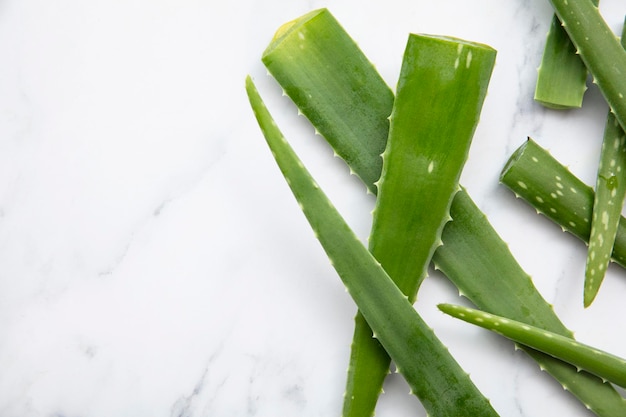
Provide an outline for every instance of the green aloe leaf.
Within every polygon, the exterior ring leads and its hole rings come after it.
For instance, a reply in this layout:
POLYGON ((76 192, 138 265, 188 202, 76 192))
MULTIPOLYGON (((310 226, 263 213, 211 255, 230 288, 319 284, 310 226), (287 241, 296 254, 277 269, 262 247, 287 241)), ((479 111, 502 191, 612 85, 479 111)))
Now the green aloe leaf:
POLYGON ((626 129, 626 83, 624 79, 626 72, 626 52, 621 45, 617 37, 611 30, 600 13, 596 4, 589 0, 550 0, 552 5, 582 60, 599 88, 623 129, 626 129))
POLYGON ((387 135, 394 95, 375 69, 351 38, 327 9, 318 9, 310 12, 281 26, 262 55, 262 60, 270 73, 279 79, 285 94, 298 100, 300 112, 312 122, 318 132, 330 142, 337 155, 349 162, 352 171, 366 183, 372 193, 377 192, 374 183, 378 180, 382 166, 381 156, 386 144, 372 139, 378 135, 387 135), (361 124, 362 129, 373 134, 363 136, 351 128, 356 124, 361 124), (368 116, 381 113, 387 113, 383 119, 368 116), (347 94, 334 94, 339 89, 347 94), (377 154, 373 161, 370 157, 371 153, 377 154))
MULTIPOLYGON (((562 228, 585 242, 589 241, 594 198, 595 193, 592 188, 584 183, 536 142, 529 138, 510 157, 500 175, 500 181, 515 193, 517 197, 522 198, 540 213, 546 216, 562 228)), ((626 220, 622 215, 618 225, 612 255, 612 260, 626 268, 626 220)))
MULTIPOLYGON (((609 112, 605 128, 596 183, 596 192, 594 202, 588 253, 586 262, 584 292, 584 306, 588 307, 596 297, 606 272, 610 259, 626 194, 626 135, 616 119, 613 113, 609 112)), ((626 41, 626 25, 622 34, 622 46, 626 41)))
POLYGON ((471 308, 449 304, 439 304, 439 309, 448 315, 492 331, 512 340, 525 345, 571 364, 579 369, 594 374, 603 379, 614 383, 622 387, 626 387, 626 360, 564 336, 520 322, 471 308))
MULTIPOLYGON (((419 284, 425 277, 434 251, 441 243, 441 235, 444 225, 450 220, 449 210, 453 197, 459 188, 458 180, 467 155, 486 92, 496 53, 491 47, 457 39, 418 35, 409 35, 397 89, 398 94, 393 107, 389 137, 383 157, 383 173, 378 184, 378 199, 373 215, 373 225, 368 248, 403 292, 414 302, 419 284)), ((357 317, 347 388, 351 400, 345 402, 344 416, 367 416, 373 414, 376 394, 381 391, 390 360, 384 351, 380 351, 368 330, 359 328, 367 323, 357 317)))
POLYGON ((588 72, 584 64, 576 52, 575 48, 557 16, 553 15, 540 65, 538 69, 538 75, 535 90, 534 99, 546 107, 557 109, 581 108, 584 94, 587 89, 586 81, 588 72))
POLYGON ((457 417, 461 415, 484 416, 494 416, 498 415, 432 331, 421 318, 412 305, 387 274, 380 264, 355 235, 310 175, 281 133, 269 113, 249 76, 246 81, 246 88, 252 108, 270 149, 280 169, 332 264, 379 341, 395 362, 399 372, 403 374, 415 395, 419 398, 429 415, 457 417))

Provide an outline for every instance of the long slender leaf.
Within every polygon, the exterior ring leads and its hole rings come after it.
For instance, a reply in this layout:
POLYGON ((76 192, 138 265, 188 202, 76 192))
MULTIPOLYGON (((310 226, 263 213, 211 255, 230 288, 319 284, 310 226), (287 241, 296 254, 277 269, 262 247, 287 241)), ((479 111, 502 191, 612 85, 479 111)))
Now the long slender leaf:
POLYGON ((626 387, 626 360, 564 336, 500 316, 470 308, 449 304, 439 304, 439 309, 448 315, 495 332, 516 342, 520 343, 569 363, 580 369, 594 374, 603 379, 614 383, 619 386, 626 387))
POLYGON ((457 417, 462 415, 483 416, 498 416, 495 411, 428 326, 424 322, 404 295, 392 281, 380 264, 358 239, 310 175, 284 138, 268 112, 249 76, 245 87, 258 122, 275 159, 292 191, 334 267, 368 323, 407 381, 430 415, 457 417))
MULTIPOLYGON (((597 295, 609 263, 626 194, 626 135, 616 119, 613 113, 609 112, 605 128, 597 177, 588 252, 585 271, 584 302, 585 307, 589 306, 597 295)), ((626 25, 622 34, 622 44, 624 47, 626 40, 626 25)))

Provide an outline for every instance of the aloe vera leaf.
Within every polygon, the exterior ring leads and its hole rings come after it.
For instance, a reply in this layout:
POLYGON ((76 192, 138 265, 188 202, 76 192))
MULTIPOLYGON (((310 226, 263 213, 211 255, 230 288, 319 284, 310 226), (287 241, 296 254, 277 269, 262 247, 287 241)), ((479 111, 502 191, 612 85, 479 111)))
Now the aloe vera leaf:
POLYGON ((551 305, 539 296, 530 276, 520 267, 508 248, 490 224, 487 218, 474 203, 464 188, 456 197, 451 208, 452 222, 447 225, 442 236, 444 243, 433 255, 433 265, 453 281, 461 294, 481 308, 489 307, 490 311, 553 331, 568 337, 573 337, 573 333, 566 328, 556 315, 551 305), (506 271, 506 279, 501 278, 502 271, 506 271), (468 248, 479 248, 474 251, 468 252, 468 248))
POLYGON ((498 416, 496 412, 424 321, 378 262, 352 231, 305 168, 276 125, 249 76, 246 80, 246 88, 252 108, 268 145, 281 171, 333 266, 379 341, 392 358, 415 394, 431 416, 498 416))
POLYGON ((319 9, 308 13, 299 18, 285 24, 278 30, 262 56, 262 60, 270 73, 279 80, 284 91, 288 96, 300 102, 299 111, 312 122, 316 129, 332 146, 337 155, 350 163, 351 170, 367 184, 371 192, 376 193, 374 182, 378 180, 382 165, 381 155, 386 145, 370 138, 380 135, 386 136, 389 129, 389 120, 394 98, 393 93, 352 39, 327 9, 319 9), (358 124, 372 135, 359 135, 352 127, 358 124), (382 113, 387 113, 384 119, 370 116, 382 113), (347 92, 339 96, 332 93, 337 89, 347 92), (369 152, 373 152, 378 156, 373 162, 369 152), (342 67, 342 71, 335 70, 342 67))
MULTIPOLYGON (((584 297, 583 295, 584 306, 588 307, 596 297, 608 267, 626 194, 626 135, 613 114, 609 112, 605 128, 596 184, 588 251, 585 270, 584 297)), ((622 34, 622 46, 626 40, 625 35, 626 25, 622 34)))
MULTIPOLYGON (((589 242, 594 196, 594 191, 590 186, 586 185, 533 140, 529 138, 511 156, 501 172, 500 181, 515 193, 519 197, 523 199, 531 205, 540 213, 546 216, 567 231, 585 242, 589 242)), ((626 220, 622 216, 619 222, 613 247, 612 260, 626 268, 626 220)))
MULTIPOLYGON (((383 158, 383 170, 378 186, 378 199, 373 214, 373 224, 368 248, 412 304, 415 300, 417 288, 424 278, 433 253, 440 244, 443 227, 450 220, 449 209, 454 195, 459 189, 458 182, 478 120, 495 60, 496 51, 488 46, 458 39, 421 35, 410 35, 406 46, 391 118, 389 136, 383 158)), ((390 360, 366 329, 358 328, 352 347, 353 351, 346 392, 351 398, 344 403, 343 417, 373 415, 377 394, 381 391, 390 360)), ((367 325, 365 321, 356 318, 357 326, 367 325)))
POLYGON ((545 107, 557 109, 581 108, 584 94, 587 89, 586 82, 587 70, 584 64, 576 53, 576 50, 557 16, 553 15, 538 72, 535 90, 534 99, 545 107))
POLYGON ((585 270, 584 299, 584 306, 588 307, 596 296, 606 273, 613 249, 626 193, 626 135, 612 113, 608 115, 605 129, 598 175, 596 183, 596 190, 593 207, 588 251, 585 270))
MULTIPOLYGON (((446 225, 442 238, 444 245, 438 248, 433 257, 434 266, 440 270, 456 285, 460 292, 480 308, 568 337, 574 338, 572 332, 566 328, 558 318, 553 309, 538 293, 529 275, 520 267, 507 246, 493 228, 484 214, 479 210, 466 191, 462 190, 456 195, 451 208, 452 221, 446 225)), ((519 346, 544 370, 561 383, 564 389, 570 392, 583 404, 597 415, 616 417, 626 415, 626 402, 614 388, 597 377, 588 373, 580 372, 574 367, 548 355, 525 346, 519 346)))
POLYGON ((626 72, 626 52, 599 12, 598 7, 589 0, 550 0, 552 5, 582 60, 593 77, 593 82, 597 84, 610 108, 614 113, 622 128, 626 129, 626 84, 624 80, 626 72))
MULTIPOLYGON (((389 128, 389 118, 393 109, 394 95, 374 67, 345 30, 327 9, 319 9, 306 14, 280 27, 262 55, 262 60, 267 69, 280 84, 284 91, 297 105, 299 110, 332 147, 335 153, 347 162, 351 172, 356 174, 365 184, 369 192, 377 194, 378 190, 376 184, 380 177, 383 160, 381 156, 385 149, 389 128)), ((374 412, 378 397, 382 391, 383 382, 389 371, 390 357, 377 340, 361 314, 357 312, 351 349, 342 417, 370 417, 374 412)))
MULTIPOLYGON (((553 309, 538 293, 529 275, 520 267, 507 246, 493 228, 484 214, 479 210, 466 191, 463 190, 456 195, 451 208, 452 221, 446 225, 442 238, 444 245, 438 248, 433 257, 434 266, 440 270, 456 285, 460 292, 477 306, 503 316, 514 318, 519 321, 569 337, 573 338, 572 332, 566 328, 558 318, 553 309)), ((626 411, 626 402, 610 384, 606 384, 594 375, 579 372, 575 367, 526 346, 519 346, 544 369, 583 404, 599 416, 623 416, 626 411)))
POLYGON ((611 354, 552 332, 514 320, 474 309, 450 304, 438 304, 439 309, 448 315, 495 332, 509 339, 550 355, 573 365, 579 369, 586 371, 622 387, 626 387, 626 360, 611 354))
POLYGON ((378 184, 379 190, 373 217, 373 223, 369 243, 370 250, 404 293, 414 302, 417 288, 424 278, 433 253, 441 243, 441 235, 444 225, 450 220, 449 209, 454 195, 459 189, 458 183, 462 168, 465 163, 487 90, 497 51, 488 46, 453 38, 421 35, 410 35, 408 40, 398 83, 387 144, 383 157, 383 170, 378 184))
POLYGON ((359 310, 354 319, 355 323, 353 336, 351 344, 350 356, 342 412, 342 417, 368 417, 373 416, 379 396, 383 391, 383 385, 385 378, 390 372, 390 365, 391 359, 385 349, 373 335, 372 330, 359 310))
MULTIPOLYGON (((464 189, 456 194, 451 207, 452 221, 446 224, 442 236, 443 245, 434 252, 433 262, 477 307, 489 310, 555 331, 560 331, 569 334, 552 309, 536 289, 529 277, 513 257, 506 245, 464 189), (474 226, 480 224, 480 234, 474 226), (492 253, 504 256, 488 256, 492 253)), ((281 60, 272 58, 275 64, 270 71, 279 83, 292 86, 290 97, 298 107, 314 106, 321 101, 334 108, 323 110, 340 118, 343 110, 333 104, 343 100, 339 96, 352 94, 351 87, 355 81, 347 81, 329 92, 324 80, 315 75, 316 69, 313 65, 304 71, 298 62, 309 59, 325 62, 332 67, 321 70, 332 73, 345 72, 349 75, 362 73, 364 69, 345 70, 322 55, 333 49, 333 39, 328 39, 314 51, 321 56, 309 56, 311 50, 296 48, 280 50, 292 58, 281 60), (313 101, 304 91, 319 91, 328 95, 326 99, 313 101)), ((369 383, 373 375, 385 375, 389 372, 384 360, 388 355, 375 356, 385 349, 375 344, 368 349, 363 348, 371 337, 371 332, 357 316, 344 407, 344 417, 352 410, 373 409, 380 391, 379 387, 369 383)), ((590 375, 578 372, 571 366, 542 353, 525 349, 539 365, 557 380, 586 406, 600 416, 623 417, 626 413, 626 403, 613 387, 590 375)), ((359 149, 369 162, 365 165, 377 166, 380 156, 378 149, 385 149, 388 134, 364 129, 369 119, 387 120, 393 107, 380 109, 374 98, 371 108, 365 98, 357 100, 362 119, 355 118, 345 127, 353 133, 337 137, 330 145, 350 149, 358 148, 362 142, 355 139, 361 137, 363 142, 371 145, 359 149), (378 111, 366 111, 376 107, 378 111)), ((314 31, 326 32, 342 29, 328 28, 321 25, 309 28, 310 34, 317 38, 323 36, 314 31)), ((354 43, 353 48, 344 50, 345 54, 363 54, 354 43)), ((366 184, 369 190, 377 191, 373 183, 366 184)), ((349 165, 353 159, 348 156, 346 160, 349 165)), ((315 123, 320 122, 312 120, 314 127, 319 131, 315 123)), ((271 45, 266 51, 275 51, 271 45)), ((364 66, 371 67, 371 63, 363 63, 364 66)), ((333 19, 329 24, 339 24, 333 19)), ((289 36, 298 36, 296 31, 289 36)), ((377 170, 374 177, 381 175, 377 170)))

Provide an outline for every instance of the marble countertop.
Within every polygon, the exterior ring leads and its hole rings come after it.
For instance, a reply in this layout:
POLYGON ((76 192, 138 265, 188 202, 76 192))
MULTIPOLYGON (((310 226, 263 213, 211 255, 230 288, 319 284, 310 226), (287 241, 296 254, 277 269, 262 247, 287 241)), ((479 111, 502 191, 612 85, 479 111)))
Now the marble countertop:
MULTIPOLYGON (((497 62, 462 182, 546 298, 578 339, 626 358, 626 334, 614 325, 626 312, 626 273, 613 264, 594 304, 586 310, 581 305, 586 246, 541 216, 497 182, 499 174, 510 154, 530 135, 588 184, 593 184, 607 108, 596 86, 589 87, 583 109, 559 112, 544 109, 532 100, 536 71, 552 13, 548 0, 320 1, 113 0, 108 2, 9 0, 0 2, 0 325, 0 417, 139 417, 340 416, 355 307, 325 256, 274 163, 249 108, 244 89, 244 76, 251 74, 278 123, 327 194, 361 238, 368 237, 374 200, 294 108, 261 64, 259 57, 279 25, 317 7, 328 7, 369 56, 391 87, 395 85, 408 32, 449 35, 489 44, 498 50, 497 62)), ((445 316, 436 309, 437 303, 460 301, 457 290, 440 274, 433 271, 424 283, 415 306, 503 417, 586 416, 592 415, 508 341, 445 316)), ((376 416, 426 416, 400 375, 390 375, 376 416)), ((623 0, 601 0, 601 10, 617 34, 626 11, 623 0)))

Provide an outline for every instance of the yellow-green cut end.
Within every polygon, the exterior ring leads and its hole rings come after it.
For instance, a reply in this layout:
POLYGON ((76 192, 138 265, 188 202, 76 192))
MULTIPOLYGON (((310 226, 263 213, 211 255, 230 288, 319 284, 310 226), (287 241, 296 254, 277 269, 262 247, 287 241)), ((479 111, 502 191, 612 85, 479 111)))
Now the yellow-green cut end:
POLYGON ((547 101, 541 99, 537 96, 535 96, 534 99, 536 101, 544 107, 555 110, 565 110, 582 107, 582 102, 579 104, 558 104, 553 102, 547 101))
POLYGON ((284 36, 285 34, 289 32, 289 30, 293 25, 297 23, 299 19, 294 19, 280 26, 272 39, 272 42, 277 40, 284 36))
POLYGON ((262 55, 266 55, 279 45, 282 41, 298 30, 302 26, 312 19, 324 13, 329 13, 326 8, 322 8, 307 13, 297 18, 287 22, 280 26, 275 33, 270 43, 262 55))
POLYGON ((491 51, 495 51, 495 49, 489 45, 475 41, 471 41, 464 39, 451 36, 442 35, 424 34, 410 34, 410 36, 419 36, 419 37, 435 39, 445 42, 453 43, 458 45, 469 46, 474 48, 478 48, 487 50, 491 51))

